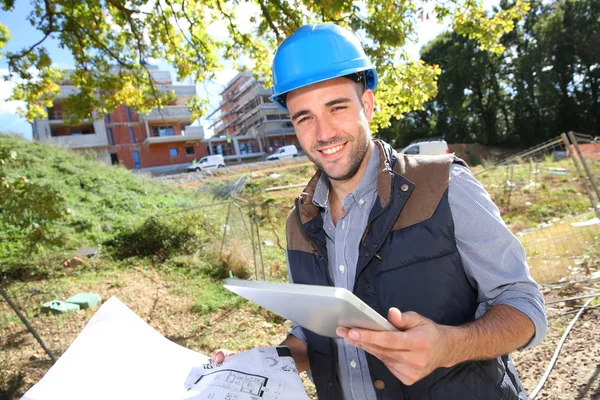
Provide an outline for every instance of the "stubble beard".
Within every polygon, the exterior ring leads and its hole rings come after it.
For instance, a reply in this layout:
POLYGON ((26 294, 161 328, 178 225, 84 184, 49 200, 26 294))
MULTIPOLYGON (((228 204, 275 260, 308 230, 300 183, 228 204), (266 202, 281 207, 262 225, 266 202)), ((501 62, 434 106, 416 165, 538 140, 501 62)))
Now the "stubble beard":
POLYGON ((306 154, 309 159, 325 174, 328 179, 338 181, 344 181, 350 179, 355 176, 364 160, 369 147, 368 133, 363 126, 359 126, 357 138, 355 139, 351 137, 347 136, 338 137, 331 141, 326 143, 319 143, 317 147, 322 147, 336 144, 342 142, 346 142, 348 143, 355 142, 356 145, 350 156, 348 167, 346 172, 341 175, 336 176, 330 175, 320 162, 315 159, 307 152, 306 154), (350 138, 350 141, 345 139, 350 138))

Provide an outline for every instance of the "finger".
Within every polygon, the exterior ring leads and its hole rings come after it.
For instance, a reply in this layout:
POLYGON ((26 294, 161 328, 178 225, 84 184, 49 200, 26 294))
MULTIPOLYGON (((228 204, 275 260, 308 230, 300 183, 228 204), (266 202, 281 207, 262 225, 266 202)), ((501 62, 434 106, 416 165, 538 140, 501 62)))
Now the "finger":
POLYGON ((414 312, 409 312, 401 313, 399 309, 393 307, 389 309, 388 315, 388 319, 392 325, 401 330, 409 330, 413 328, 422 324, 426 319, 420 315, 414 312))
POLYGON ((215 350, 211 355, 212 360, 219 364, 223 362, 225 358, 225 356, 224 352, 220 350, 215 350))
POLYGON ((214 351, 211 355, 211 358, 217 363, 222 363, 225 359, 230 357, 236 354, 236 353, 227 349, 219 349, 214 351))
POLYGON ((393 332, 375 331, 364 329, 352 328, 346 335, 345 340, 363 344, 364 345, 375 345, 386 349, 403 350, 407 350, 411 349, 411 345, 414 340, 409 332, 393 332))
POLYGON ((336 334, 342 338, 346 338, 347 334, 351 330, 345 327, 338 327, 336 330, 336 334))

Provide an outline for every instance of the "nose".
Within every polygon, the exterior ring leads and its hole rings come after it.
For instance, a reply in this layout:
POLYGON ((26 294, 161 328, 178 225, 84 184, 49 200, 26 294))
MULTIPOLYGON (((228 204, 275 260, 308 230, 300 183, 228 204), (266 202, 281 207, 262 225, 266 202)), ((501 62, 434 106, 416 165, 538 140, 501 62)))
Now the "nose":
POLYGON ((327 118, 320 118, 317 122, 315 138, 318 142, 322 142, 326 143, 330 141, 337 136, 338 132, 337 127, 327 118))

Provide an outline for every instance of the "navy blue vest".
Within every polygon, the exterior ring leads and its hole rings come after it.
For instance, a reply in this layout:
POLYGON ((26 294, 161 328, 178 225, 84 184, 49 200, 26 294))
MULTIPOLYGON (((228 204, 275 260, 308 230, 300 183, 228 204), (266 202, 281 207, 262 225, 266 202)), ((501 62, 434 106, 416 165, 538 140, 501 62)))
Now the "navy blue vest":
MULTIPOLYGON (((473 320, 477 307, 477 291, 468 281, 455 242, 454 227, 448 200, 448 180, 450 164, 456 160, 451 156, 426 158, 400 157, 384 142, 375 141, 380 148, 381 166, 378 178, 378 197, 370 213, 368 225, 360 244, 354 293, 385 318, 390 307, 396 307, 402 311, 414 311, 440 324, 458 326, 473 320)), ((496 359, 464 363, 450 368, 439 368, 427 377, 410 386, 404 385, 376 358, 367 353, 372 382, 381 381, 376 391, 378 399, 511 399, 526 398, 511 361, 507 355, 496 359)), ((295 283, 332 286, 328 271, 326 241, 322 218, 318 208, 312 204, 312 195, 320 173, 316 174, 299 198, 287 224, 289 266, 295 283)), ((343 399, 339 383, 336 347, 333 340, 305 330, 308 342, 308 354, 313 378, 320 400, 343 399)))

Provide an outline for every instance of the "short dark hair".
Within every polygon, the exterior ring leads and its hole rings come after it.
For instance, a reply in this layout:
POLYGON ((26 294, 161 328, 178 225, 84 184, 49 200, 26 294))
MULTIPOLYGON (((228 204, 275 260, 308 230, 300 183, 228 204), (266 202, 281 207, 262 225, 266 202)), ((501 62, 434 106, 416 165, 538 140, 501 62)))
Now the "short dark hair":
MULTIPOLYGON (((358 99, 362 107, 364 108, 364 105, 362 101, 362 96, 366 89, 366 79, 364 71, 360 71, 352 74, 345 75, 342 77, 349 79, 355 83, 355 87, 358 99)), ((280 101, 286 108, 287 106, 286 102, 288 92, 279 96, 280 101)))
POLYGON ((349 79, 355 83, 355 88, 359 102, 364 109, 364 105, 362 101, 362 96, 366 89, 366 79, 364 70, 359 72, 343 76, 348 79, 349 79))

